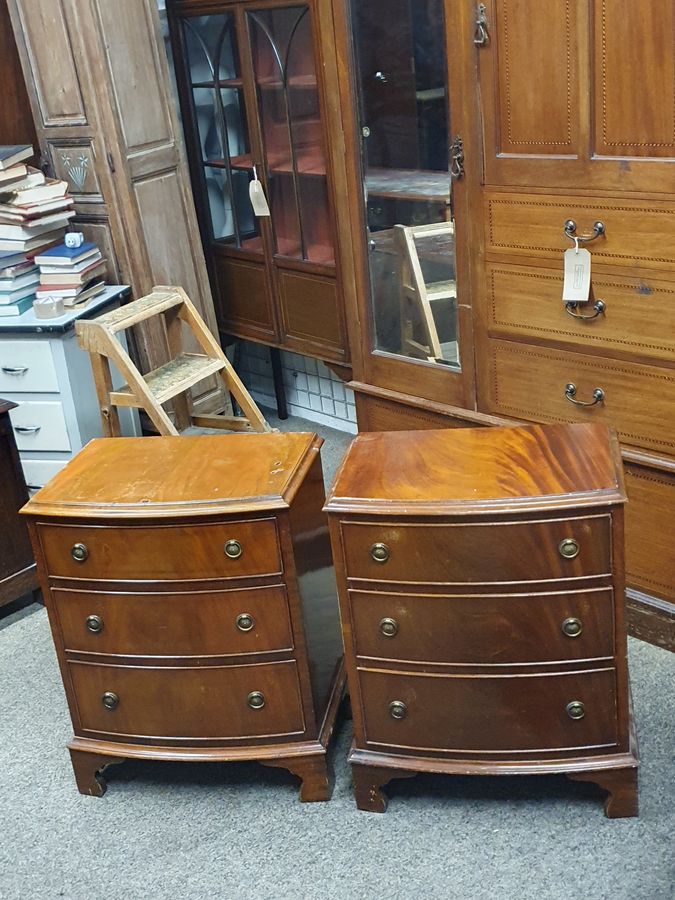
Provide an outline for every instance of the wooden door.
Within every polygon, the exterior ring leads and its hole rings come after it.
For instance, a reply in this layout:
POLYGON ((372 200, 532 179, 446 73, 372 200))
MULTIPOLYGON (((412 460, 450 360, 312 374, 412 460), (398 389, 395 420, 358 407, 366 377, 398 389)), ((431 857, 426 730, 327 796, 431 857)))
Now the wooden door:
POLYGON ((669 192, 675 190, 675 170, 660 163, 675 158, 675 108, 664 100, 675 92, 675 5, 655 0, 547 0, 486 0, 488 41, 477 47, 484 137, 485 184, 669 192))
MULTIPOLYGON (((83 230, 87 238, 97 243, 108 261, 107 280, 130 283, 137 297, 150 292, 154 284, 177 284, 183 286, 215 334, 215 317, 170 89, 167 63, 160 37, 155 0, 120 0, 114 4, 96 0, 78 4, 64 0, 10 0, 10 9, 39 134, 42 154, 56 176, 68 182, 78 216, 72 223, 83 230)), ((166 338, 158 328, 135 329, 141 367, 146 371, 166 361, 166 338)), ((194 396, 200 412, 220 402, 215 380, 203 384, 194 396)))

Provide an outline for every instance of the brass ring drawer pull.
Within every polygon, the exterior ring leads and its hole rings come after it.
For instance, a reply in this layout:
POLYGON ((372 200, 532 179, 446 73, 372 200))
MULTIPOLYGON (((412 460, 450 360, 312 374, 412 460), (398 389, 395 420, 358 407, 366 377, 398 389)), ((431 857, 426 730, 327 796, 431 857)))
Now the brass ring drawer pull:
POLYGON ((71 549, 71 555, 73 559, 77 562, 82 562, 86 561, 89 555, 88 549, 85 544, 79 543, 75 543, 71 549))
POLYGON ((581 701, 575 700, 569 702, 566 706, 566 711, 569 717, 574 720, 579 720, 585 717, 585 710, 584 705, 581 701))
POLYGON ((593 224, 593 233, 590 235, 576 235, 577 226, 576 221, 572 219, 568 219, 564 224, 564 233, 569 238, 580 243, 590 243, 606 233, 606 225, 600 219, 593 224))
POLYGON ((379 629, 382 635, 388 638, 393 638, 398 633, 399 627, 398 623, 395 619, 386 617, 381 620, 379 624, 379 629))
POLYGON ((108 691, 103 694, 101 698, 103 706, 107 709, 112 711, 112 710, 116 709, 119 704, 119 696, 113 692, 108 691))
POLYGON ((86 626, 89 632, 97 634, 101 632, 104 628, 104 624, 103 620, 100 616, 96 615, 91 615, 86 618, 86 626))
POLYGON ((243 551, 241 543, 236 540, 228 540, 224 546, 224 552, 227 557, 231 559, 237 559, 241 556, 243 551))
POLYGON ((250 632, 255 626, 255 621, 252 615, 247 613, 242 613, 237 616, 236 621, 236 628, 242 632, 250 632))
POLYGON ((396 700, 389 703, 389 713, 392 719, 401 720, 406 718, 408 710, 407 706, 403 701, 396 700))
POLYGON ((562 630, 565 635, 571 638, 579 637, 582 633, 583 628, 581 619, 574 617, 567 617, 562 624, 562 630))
POLYGON ((561 541, 558 548, 561 556, 566 559, 574 559, 579 555, 580 549, 579 543, 574 538, 566 538, 561 541))
POLYGON ((594 313, 587 315, 581 314, 576 312, 577 304, 570 302, 566 303, 565 308, 566 312, 571 316, 577 319, 585 321, 590 321, 605 313, 606 305, 604 301, 599 300, 594 303, 593 307, 594 313))
POLYGON ((370 553, 372 558, 375 562, 383 564, 387 562, 390 557, 390 548, 385 543, 376 543, 371 546, 370 553))
POLYGON ((248 705, 251 709, 257 710, 262 709, 265 705, 265 697, 260 691, 254 691, 249 694, 247 699, 248 705))
POLYGON ((593 400, 589 401, 583 401, 575 399, 577 388, 574 383, 568 383, 565 387, 565 397, 567 400, 575 405, 582 407, 592 407, 599 403, 604 402, 605 397, 605 393, 603 389, 599 387, 593 390, 593 400))

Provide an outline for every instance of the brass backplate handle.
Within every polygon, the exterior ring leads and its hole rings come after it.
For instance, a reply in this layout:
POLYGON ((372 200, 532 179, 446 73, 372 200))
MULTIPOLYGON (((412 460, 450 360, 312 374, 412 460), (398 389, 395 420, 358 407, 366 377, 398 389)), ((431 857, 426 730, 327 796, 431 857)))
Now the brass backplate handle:
POLYGON ((257 710, 262 709, 265 705, 265 697, 260 691, 254 691, 249 694, 247 700, 248 706, 252 709, 257 710))
POLYGON ((586 321, 591 321, 596 319, 601 315, 603 315, 606 309, 605 301, 599 300, 594 303, 593 308, 594 312, 591 314, 581 314, 576 311, 578 307, 577 304, 570 302, 566 303, 565 310, 569 315, 579 320, 586 321))
POLYGON ((382 635, 389 638, 395 637, 398 632, 399 628, 398 622, 394 618, 384 617, 379 624, 379 629, 382 635))
POLYGON ((241 544, 238 540, 231 539, 226 542, 224 546, 224 552, 227 557, 231 559, 237 559, 242 556, 243 549, 241 544))
POLYGON ((86 619, 85 623, 88 630, 92 633, 97 634, 101 632, 104 628, 104 624, 103 620, 100 616, 96 615, 89 615, 86 619))
POLYGON ((579 555, 580 549, 579 543, 573 538, 565 538, 560 542, 558 547, 560 555, 566 559, 574 559, 579 555))
POLYGON ((576 638, 582 634, 583 628, 582 621, 576 617, 567 617, 562 624, 562 631, 567 637, 576 638))
POLYGON ((389 703, 389 713, 392 718, 398 720, 404 719, 407 715, 407 705, 402 701, 396 700, 389 703))
POLYGON ((589 243, 597 239, 601 236, 605 234, 606 230, 605 224, 601 221, 596 221, 593 225, 593 233, 589 235, 576 235, 577 225, 576 221, 572 219, 568 219, 564 224, 564 231, 565 235, 576 243, 589 243))
POLYGON ((242 613, 237 616, 236 621, 236 625, 237 629, 243 632, 250 632, 255 626, 255 621, 253 616, 248 613, 242 613))
POLYGON ((373 560, 378 563, 384 564, 390 559, 390 548, 384 543, 379 542, 371 545, 370 553, 373 560))
POLYGON ((119 696, 115 693, 110 691, 106 691, 102 696, 101 700, 104 707, 109 710, 115 710, 119 704, 119 696))
POLYGON ((81 563, 86 561, 89 555, 87 547, 82 543, 75 543, 71 549, 71 557, 77 562, 81 563))
POLYGON ((581 701, 573 700, 566 705, 566 711, 569 717, 574 720, 579 720, 585 717, 585 710, 584 705, 581 701))
POLYGON ((564 395, 567 400, 575 405, 582 407, 592 407, 600 403, 604 402, 605 397, 605 393, 603 389, 598 387, 593 390, 593 399, 590 401, 583 401, 575 399, 577 388, 574 383, 568 383, 565 387, 565 393, 564 395))

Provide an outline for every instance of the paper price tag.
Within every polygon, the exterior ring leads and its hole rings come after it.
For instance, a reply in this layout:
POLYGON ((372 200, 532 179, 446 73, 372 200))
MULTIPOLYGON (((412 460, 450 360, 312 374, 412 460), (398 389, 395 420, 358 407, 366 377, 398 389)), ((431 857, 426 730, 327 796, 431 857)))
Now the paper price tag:
POLYGON ((585 249, 574 248, 564 251, 564 270, 563 303, 587 303, 590 297, 591 279, 591 253, 585 249))
POLYGON ((270 211, 262 184, 257 177, 257 172, 255 166, 253 169, 254 178, 249 185, 249 194, 254 213, 258 217, 270 217, 270 211))

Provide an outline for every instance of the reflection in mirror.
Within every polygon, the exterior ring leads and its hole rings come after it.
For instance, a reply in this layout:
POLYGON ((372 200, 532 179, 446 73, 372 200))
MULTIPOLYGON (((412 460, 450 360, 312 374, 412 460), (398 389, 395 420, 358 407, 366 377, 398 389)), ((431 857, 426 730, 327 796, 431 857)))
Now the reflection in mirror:
POLYGON ((373 316, 376 350, 459 369, 455 250, 448 152, 449 140, 443 0, 351 0, 352 25, 357 76, 364 185, 367 202, 367 224, 373 316))

